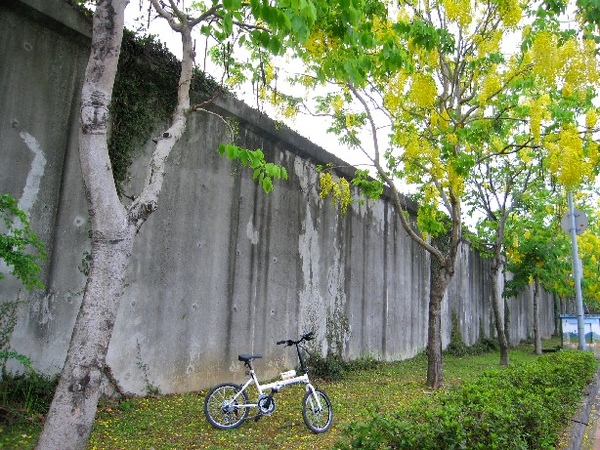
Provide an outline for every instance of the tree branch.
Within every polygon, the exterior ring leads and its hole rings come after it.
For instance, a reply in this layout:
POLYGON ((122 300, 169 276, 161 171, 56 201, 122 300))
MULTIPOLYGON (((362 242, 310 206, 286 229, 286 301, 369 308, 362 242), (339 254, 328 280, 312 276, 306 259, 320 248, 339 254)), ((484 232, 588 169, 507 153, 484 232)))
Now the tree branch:
POLYGON ((367 103, 354 86, 349 83, 348 86, 355 97, 362 105, 364 109, 371 128, 374 151, 374 157, 370 156, 363 150, 368 158, 372 161, 378 173, 389 187, 391 189, 393 198, 402 226, 415 242, 422 247, 443 264, 444 262, 444 257, 442 253, 428 242, 418 235, 410 225, 405 215, 407 208, 406 202, 402 200, 393 180, 383 168, 379 161, 380 154, 379 145, 377 137, 377 128, 369 107, 367 103))

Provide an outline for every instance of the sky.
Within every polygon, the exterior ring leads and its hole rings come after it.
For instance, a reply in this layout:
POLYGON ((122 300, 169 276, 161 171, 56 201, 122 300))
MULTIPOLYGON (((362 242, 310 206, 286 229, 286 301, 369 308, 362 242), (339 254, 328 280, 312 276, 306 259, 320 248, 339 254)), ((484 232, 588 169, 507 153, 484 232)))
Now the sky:
MULTIPOLYGON (((353 165, 373 171, 372 165, 366 156, 356 149, 351 149, 339 143, 337 136, 327 132, 330 122, 327 118, 309 116, 305 114, 300 114, 294 119, 286 119, 277 115, 273 107, 268 104, 258 105, 255 93, 250 84, 241 89, 235 89, 236 96, 251 107, 263 110, 270 117, 275 120, 280 120, 293 130, 343 160, 353 165)), ((177 58, 181 58, 181 41, 178 33, 174 32, 165 20, 157 17, 153 9, 152 20, 148 21, 148 0, 131 0, 126 10, 126 27, 134 31, 143 28, 145 33, 155 35, 158 40, 163 42, 177 58)), ((206 40, 198 31, 196 45, 196 64, 216 80, 221 80, 223 73, 223 69, 218 67, 205 56, 206 40)), ((504 52, 508 54, 514 52, 514 46, 511 39, 506 39, 507 48, 503 48, 504 52)), ((301 72, 301 68, 288 67, 284 69, 291 71, 301 72)), ((365 136, 364 141, 366 147, 368 147, 370 136, 365 136)), ((404 186, 399 189, 405 192, 412 190, 404 186)))
MULTIPOLYGON (((314 117, 304 114, 300 114, 294 119, 285 119, 277 115, 274 109, 267 104, 258 105, 255 93, 250 85, 234 91, 238 98, 251 107, 262 110, 270 117, 275 120, 281 120, 290 128, 299 134, 350 164, 364 168, 372 165, 365 156, 358 150, 348 148, 338 142, 337 136, 327 132, 330 122, 322 117, 314 117)), ((126 28, 135 31, 142 27, 148 30, 143 33, 155 35, 156 39, 164 43, 167 47, 179 60, 182 54, 180 35, 171 29, 166 20, 159 18, 151 19, 148 28, 148 2, 144 0, 132 0, 126 10, 126 28)), ((197 32, 196 51, 196 64, 215 79, 220 80, 223 74, 223 69, 210 62, 208 57, 204 58, 205 48, 205 38, 197 32)))

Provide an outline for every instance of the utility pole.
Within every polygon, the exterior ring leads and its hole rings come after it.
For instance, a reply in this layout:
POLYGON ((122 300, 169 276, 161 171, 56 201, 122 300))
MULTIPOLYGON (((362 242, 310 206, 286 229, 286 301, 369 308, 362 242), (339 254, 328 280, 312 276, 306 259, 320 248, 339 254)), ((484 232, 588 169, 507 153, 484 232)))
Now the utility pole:
POLYGON ((572 192, 568 192, 568 200, 569 212, 563 218, 561 223, 564 231, 570 234, 572 243, 572 257, 573 275, 575 287, 576 300, 579 344, 578 349, 583 351, 586 350, 583 300, 581 286, 582 272, 581 261, 578 252, 577 235, 584 231, 587 226, 587 218, 584 212, 574 209, 573 195, 572 192))

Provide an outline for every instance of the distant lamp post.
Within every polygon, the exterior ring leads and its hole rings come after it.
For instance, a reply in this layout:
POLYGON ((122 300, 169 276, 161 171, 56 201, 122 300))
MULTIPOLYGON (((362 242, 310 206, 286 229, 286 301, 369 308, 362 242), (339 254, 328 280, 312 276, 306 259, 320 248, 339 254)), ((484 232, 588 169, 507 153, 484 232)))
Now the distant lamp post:
POLYGON ((561 221, 561 226, 563 230, 571 236, 572 246, 572 258, 573 274, 575 286, 577 309, 578 335, 579 339, 579 350, 586 350, 583 301, 581 288, 582 270, 581 262, 578 254, 577 235, 582 233, 587 227, 588 223, 587 217, 585 213, 574 208, 573 195, 570 191, 568 195, 569 212, 564 215, 561 221))

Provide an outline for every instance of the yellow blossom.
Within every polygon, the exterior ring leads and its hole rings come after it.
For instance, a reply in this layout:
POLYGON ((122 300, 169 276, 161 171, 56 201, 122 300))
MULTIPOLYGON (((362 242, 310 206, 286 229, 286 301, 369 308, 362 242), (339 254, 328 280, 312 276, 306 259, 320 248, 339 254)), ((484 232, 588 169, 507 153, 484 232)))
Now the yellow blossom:
POLYGON ((541 125, 542 121, 546 118, 548 114, 547 107, 550 103, 550 98, 549 94, 544 94, 533 101, 530 107, 530 124, 531 132, 534 138, 535 142, 539 142, 540 138, 541 129, 541 125))
POLYGON ((477 46, 478 56, 480 58, 484 57, 489 54, 498 52, 500 48, 500 43, 503 36, 503 29, 497 29, 485 36, 479 35, 475 35, 473 39, 477 46))
POLYGON ((447 17, 449 21, 454 22, 461 26, 461 27, 466 28, 471 22, 473 17, 472 10, 472 6, 470 0, 443 0, 443 4, 445 8, 447 17))
POLYGON ((418 159, 421 155, 420 138, 415 134, 411 133, 406 136, 407 139, 405 143, 405 156, 410 159, 418 159))
POLYGON ((419 73, 414 75, 413 76, 409 94, 409 98, 417 107, 424 108, 431 108, 435 103, 437 95, 437 88, 434 81, 431 76, 419 73))
POLYGON ((282 111, 282 115, 286 118, 291 119, 295 118, 297 116, 298 110, 297 106, 289 104, 285 104, 285 106, 282 111))
POLYGON ((315 56, 321 56, 326 53, 325 36, 321 30, 317 30, 310 34, 305 45, 307 51, 311 54, 315 56))
POLYGON ((340 178, 336 182, 329 172, 321 172, 319 179, 319 197, 323 199, 330 195, 333 204, 338 204, 340 207, 340 211, 343 217, 346 214, 348 206, 352 203, 352 200, 349 182, 344 178, 340 178))
POLYGON ((594 109, 590 109, 587 114, 586 117, 586 127, 589 129, 593 129, 596 125, 598 119, 597 115, 597 111, 594 109))
POLYGON ((464 177, 458 175, 452 166, 449 166, 448 173, 449 186, 451 191, 457 196, 462 196, 464 192, 464 177))
POLYGON ((266 84, 270 84, 274 79, 276 75, 275 70, 272 64, 271 63, 267 63, 265 64, 264 65, 264 79, 265 77, 266 84))
POLYGON ((498 74, 496 65, 492 65, 491 69, 487 75, 483 80, 481 88, 480 103, 482 104, 486 102, 493 97, 500 91, 502 87, 502 83, 499 75, 498 74))
POLYGON ((396 113, 402 107, 403 103, 403 94, 405 90, 405 86, 407 78, 406 73, 401 72, 389 79, 384 95, 384 100, 387 110, 396 113))
POLYGON ((522 161, 526 163, 527 164, 531 163, 533 159, 532 155, 532 151, 529 149, 523 149, 518 152, 518 154, 522 161))
POLYGON ((570 83, 565 83, 562 88, 561 93, 565 98, 568 98, 572 96, 574 92, 574 89, 572 84, 570 83))
POLYGON ((342 97, 343 96, 337 95, 336 94, 332 101, 332 106, 335 112, 339 112, 343 107, 344 105, 344 101, 342 97))
POLYGON ((373 19, 373 25, 372 29, 375 37, 380 40, 385 40, 391 36, 394 36, 395 34, 394 30, 393 30, 391 21, 387 20, 383 21, 376 15, 373 19))
POLYGON ((591 173, 592 165, 589 160, 585 157, 583 141, 580 136, 577 129, 572 125, 567 125, 553 138, 555 142, 549 141, 546 144, 550 154, 549 161, 549 168, 557 177, 559 182, 567 188, 571 188, 575 187, 579 184, 591 173))
POLYGON ((552 82, 555 80, 557 72, 564 62, 561 59, 559 51, 557 50, 558 44, 554 35, 547 31, 541 31, 534 37, 531 49, 531 53, 533 65, 532 69, 534 73, 552 82))
POLYGON ((498 0, 498 9, 500 17, 504 24, 508 27, 515 27, 520 21, 522 17, 522 11, 519 0, 498 0))

